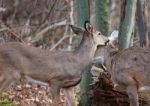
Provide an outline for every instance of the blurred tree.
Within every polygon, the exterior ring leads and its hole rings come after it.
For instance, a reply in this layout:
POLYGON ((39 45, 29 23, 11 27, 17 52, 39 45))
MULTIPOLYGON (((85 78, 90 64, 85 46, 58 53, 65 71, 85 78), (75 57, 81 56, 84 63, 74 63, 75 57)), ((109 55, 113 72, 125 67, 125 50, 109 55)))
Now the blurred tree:
MULTIPOLYGON (((83 77, 82 75, 82 79, 80 85, 80 99, 79 106, 88 106, 88 103, 89 99, 86 94, 86 93, 90 88, 89 84, 91 83, 91 79, 90 68, 86 68, 83 77)), ((78 18, 77 16, 78 21, 78 25, 82 27, 83 27, 85 20, 89 20, 90 19, 89 16, 90 15, 89 12, 90 11, 89 8, 89 0, 77 0, 77 14, 78 18)), ((81 37, 78 38, 78 39, 80 43, 81 37)))
POLYGON ((143 45, 145 41, 144 41, 146 33, 146 28, 144 24, 144 14, 142 13, 144 13, 143 9, 143 5, 141 1, 142 0, 137 0, 137 20, 139 31, 139 33, 140 37, 139 35, 140 39, 140 45, 142 46, 143 45))
POLYGON ((133 38, 133 33, 134 29, 135 19, 136 6, 137 0, 122 0, 122 2, 121 9, 122 7, 121 16, 121 22, 119 34, 119 49, 122 50, 127 48, 131 45, 131 41, 133 38))
POLYGON ((148 36, 148 34, 147 27, 148 20, 147 17, 148 19, 147 15, 148 17, 147 12, 148 11, 145 3, 147 2, 144 0, 137 0, 137 21, 139 33, 140 37, 139 35, 140 39, 140 44, 141 46, 145 46, 148 45, 148 40, 147 42, 148 36))
POLYGON ((96 20, 96 24, 97 30, 101 31, 102 34, 107 35, 108 33, 108 28, 109 30, 108 23, 108 0, 95 0, 95 6, 96 20))
MULTIPOLYGON (((95 16, 96 20, 96 26, 97 30, 98 30, 104 35, 108 35, 108 29, 109 31, 108 22, 108 0, 95 0, 95 10, 96 18, 95 16)), ((102 102, 104 101, 100 99, 100 102, 96 101, 98 104, 99 105, 104 105, 102 102)), ((103 86, 103 82, 102 81, 100 85, 100 89, 101 89, 105 90, 103 86)), ((98 67, 103 67, 99 64, 94 64, 98 67)), ((97 52, 97 54, 99 50, 98 48, 97 52)))

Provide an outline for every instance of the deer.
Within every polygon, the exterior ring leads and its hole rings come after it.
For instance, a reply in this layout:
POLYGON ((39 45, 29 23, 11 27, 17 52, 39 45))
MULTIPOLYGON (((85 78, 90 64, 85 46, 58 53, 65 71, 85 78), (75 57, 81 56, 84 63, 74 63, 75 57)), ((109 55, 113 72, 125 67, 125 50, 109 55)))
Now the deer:
POLYGON ((97 56, 93 59, 93 63, 101 63, 105 67, 107 68, 103 68, 111 75, 111 79, 114 84, 114 86, 116 89, 117 90, 125 92, 128 95, 129 99, 130 106, 139 106, 139 93, 149 93, 150 95, 150 48, 146 47, 141 47, 136 45, 132 47, 130 47, 124 50, 120 51, 118 51, 115 47, 114 49, 114 44, 117 40, 118 36, 118 31, 114 31, 108 38, 110 41, 108 45, 101 47, 98 48, 97 56))
MULTIPOLYGON (((22 79, 24 79, 30 82, 41 84, 41 83, 49 86, 51 90, 52 100, 52 106, 58 106, 59 104, 59 97, 60 89, 65 89, 66 91, 80 83, 82 75, 84 71, 84 68, 90 64, 93 60, 94 55, 98 45, 106 45, 109 41, 109 39, 101 34, 99 31, 95 30, 93 26, 91 25, 89 21, 85 21, 84 26, 84 28, 78 27, 74 25, 69 25, 74 33, 78 35, 82 35, 83 37, 80 44, 79 45, 75 50, 71 51, 53 51, 45 50, 31 46, 21 43, 15 42, 11 42, 3 44, 0 45, 0 92, 2 92, 6 90, 9 86, 9 85, 22 79)), ((71 106, 75 106, 76 105, 69 94, 70 93, 68 93, 71 106)))

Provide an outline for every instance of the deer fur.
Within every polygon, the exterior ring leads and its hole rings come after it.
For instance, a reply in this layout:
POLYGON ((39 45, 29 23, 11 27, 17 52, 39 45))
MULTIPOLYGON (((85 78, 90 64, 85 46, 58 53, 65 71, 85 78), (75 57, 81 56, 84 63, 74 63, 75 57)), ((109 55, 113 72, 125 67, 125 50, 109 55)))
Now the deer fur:
MULTIPOLYGON (((70 25, 74 33, 83 35, 83 39, 78 47, 75 51, 71 52, 67 51, 59 52, 61 51, 53 51, 45 50, 38 48, 19 43, 15 42, 7 43, 0 45, 0 92, 4 91, 12 82, 15 82, 23 78, 28 80, 32 82, 45 83, 47 83, 44 85, 47 85, 51 87, 52 100, 53 102, 52 106, 58 106, 59 104, 59 97, 60 89, 63 88, 67 90, 70 88, 75 86, 80 83, 80 82, 84 68, 92 61, 94 55, 97 48, 97 45, 104 45, 108 42, 108 38, 103 36, 104 35, 100 35, 100 32, 94 30, 93 28, 87 20, 85 23, 85 29, 80 28, 73 25, 70 25)), ((76 105, 72 99, 71 103, 71 106, 75 106, 76 105)))
POLYGON ((112 45, 108 45, 104 47, 100 47, 97 54, 99 55, 92 61, 97 62, 104 64, 106 66, 107 70, 111 75, 111 78, 115 86, 116 86, 121 90, 126 92, 129 98, 130 102, 130 106, 139 106, 139 97, 138 93, 142 92, 145 93, 150 93, 150 48, 143 48, 138 46, 134 46, 129 48, 122 51, 116 51, 112 45))

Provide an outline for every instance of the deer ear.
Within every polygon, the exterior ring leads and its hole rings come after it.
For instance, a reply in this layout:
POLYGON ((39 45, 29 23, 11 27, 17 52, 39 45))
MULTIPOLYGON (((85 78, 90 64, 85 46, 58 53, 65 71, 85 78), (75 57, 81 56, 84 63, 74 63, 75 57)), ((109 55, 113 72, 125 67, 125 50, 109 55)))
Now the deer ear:
POLYGON ((84 24, 84 27, 87 32, 92 32, 93 28, 91 24, 90 25, 90 21, 86 20, 84 24))
POLYGON ((83 29, 75 26, 73 25, 69 25, 74 33, 77 34, 82 34, 83 33, 83 29))
POLYGON ((114 30, 108 38, 110 40, 108 41, 112 43, 116 41, 117 41, 119 32, 118 30, 114 30))

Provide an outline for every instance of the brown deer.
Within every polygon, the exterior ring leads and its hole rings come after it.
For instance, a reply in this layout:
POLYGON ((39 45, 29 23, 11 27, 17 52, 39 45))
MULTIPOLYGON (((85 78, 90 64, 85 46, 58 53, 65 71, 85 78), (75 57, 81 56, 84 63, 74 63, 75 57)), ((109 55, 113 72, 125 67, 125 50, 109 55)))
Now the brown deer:
MULTIPOLYGON (((99 62, 106 66, 108 72, 110 73, 111 77, 112 80, 116 87, 120 89, 121 90, 126 92, 129 98, 130 102, 130 106, 139 106, 139 96, 138 94, 142 92, 142 93, 146 92, 147 93, 149 92, 150 94, 150 48, 143 48, 138 46, 134 46, 119 52, 114 49, 114 46, 110 45, 108 45, 104 47, 100 47, 98 51, 99 56, 98 56, 92 61, 97 62, 99 62)), ((113 40, 115 40, 114 38, 113 40)))
MULTIPOLYGON (((60 90, 61 88, 66 89, 68 89, 75 86, 80 83, 81 77, 84 69, 92 60, 98 45, 106 45, 108 41, 108 38, 100 34, 100 32, 96 31, 91 25, 88 21, 86 21, 84 27, 85 25, 85 29, 80 28, 73 25, 70 25, 74 33, 83 35, 82 41, 81 42, 77 49, 71 52, 67 51, 59 52, 61 51, 53 51, 43 50, 39 48, 29 46, 24 44, 12 42, 13 43, 7 43, 0 45, 0 89, 1 93, 3 91, 13 82, 20 80, 21 78, 26 79, 32 82, 43 82, 47 84, 51 87, 51 91, 53 104, 52 106, 58 106, 59 96, 60 90)), ((75 105, 72 100, 72 104, 71 106, 75 105)))

